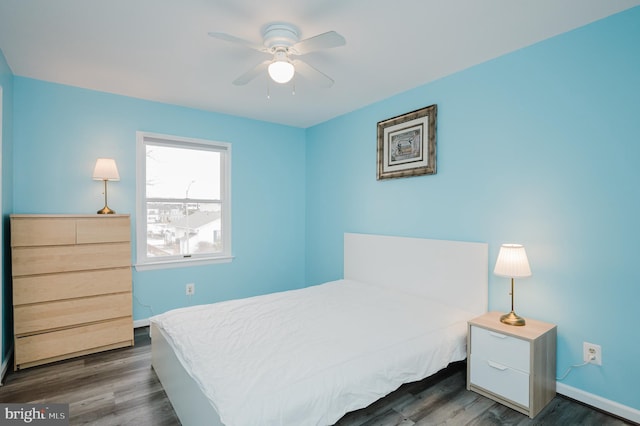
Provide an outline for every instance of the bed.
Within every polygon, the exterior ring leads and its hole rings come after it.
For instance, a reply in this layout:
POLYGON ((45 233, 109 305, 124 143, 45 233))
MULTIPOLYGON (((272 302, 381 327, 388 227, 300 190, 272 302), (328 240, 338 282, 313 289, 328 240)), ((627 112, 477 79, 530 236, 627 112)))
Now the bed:
POLYGON ((331 425, 349 411, 365 407, 406 383, 422 379, 466 357, 466 321, 487 311, 488 254, 487 244, 347 233, 344 237, 344 278, 307 288, 174 310, 151 318, 152 365, 183 425, 331 425))

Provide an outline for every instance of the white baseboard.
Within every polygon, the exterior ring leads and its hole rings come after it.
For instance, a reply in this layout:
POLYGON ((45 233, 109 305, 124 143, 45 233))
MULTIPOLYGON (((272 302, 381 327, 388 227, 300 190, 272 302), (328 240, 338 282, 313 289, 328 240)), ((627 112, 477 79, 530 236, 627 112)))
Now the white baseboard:
POLYGON ((561 383, 556 383, 556 389, 557 393, 564 395, 568 397, 584 403, 636 423, 640 423, 640 410, 635 409, 584 391, 561 383))
POLYGON ((148 317, 147 319, 135 320, 133 323, 134 328, 146 327, 149 326, 150 323, 148 317))

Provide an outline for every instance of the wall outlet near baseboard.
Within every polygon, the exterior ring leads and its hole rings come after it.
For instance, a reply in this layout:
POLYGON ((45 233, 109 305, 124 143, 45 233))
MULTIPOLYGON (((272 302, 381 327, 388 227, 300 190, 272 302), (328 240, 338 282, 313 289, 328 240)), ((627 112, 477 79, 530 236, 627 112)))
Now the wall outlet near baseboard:
POLYGON ((186 295, 188 296, 192 296, 195 292, 195 284, 193 283, 190 283, 186 284, 186 295))
POLYGON ((597 365, 602 365, 602 353, 601 346, 599 345, 586 342, 583 342, 583 361, 586 362, 597 365))

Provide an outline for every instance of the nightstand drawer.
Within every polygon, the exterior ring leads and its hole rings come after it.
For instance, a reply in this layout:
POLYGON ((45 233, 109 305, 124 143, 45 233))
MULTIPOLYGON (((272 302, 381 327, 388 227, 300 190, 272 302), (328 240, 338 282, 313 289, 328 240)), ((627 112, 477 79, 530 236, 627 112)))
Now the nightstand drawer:
POLYGON ((471 326, 471 352, 473 356, 487 360, 528 374, 530 371, 530 345, 528 341, 516 338, 480 327, 471 326))
POLYGON ((470 360, 470 380, 473 385, 481 387, 493 393, 509 399, 514 402, 526 408, 529 408, 529 375, 525 373, 494 361, 489 360, 472 352, 470 360))

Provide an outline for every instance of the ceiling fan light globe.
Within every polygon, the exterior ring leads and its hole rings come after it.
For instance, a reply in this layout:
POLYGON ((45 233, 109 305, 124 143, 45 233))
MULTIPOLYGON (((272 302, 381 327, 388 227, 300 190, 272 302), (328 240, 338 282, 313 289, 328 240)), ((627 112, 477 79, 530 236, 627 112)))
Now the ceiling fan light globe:
POLYGON ((289 82, 293 78, 295 71, 294 65, 287 61, 275 61, 268 65, 268 72, 273 81, 277 83, 283 84, 289 82))

